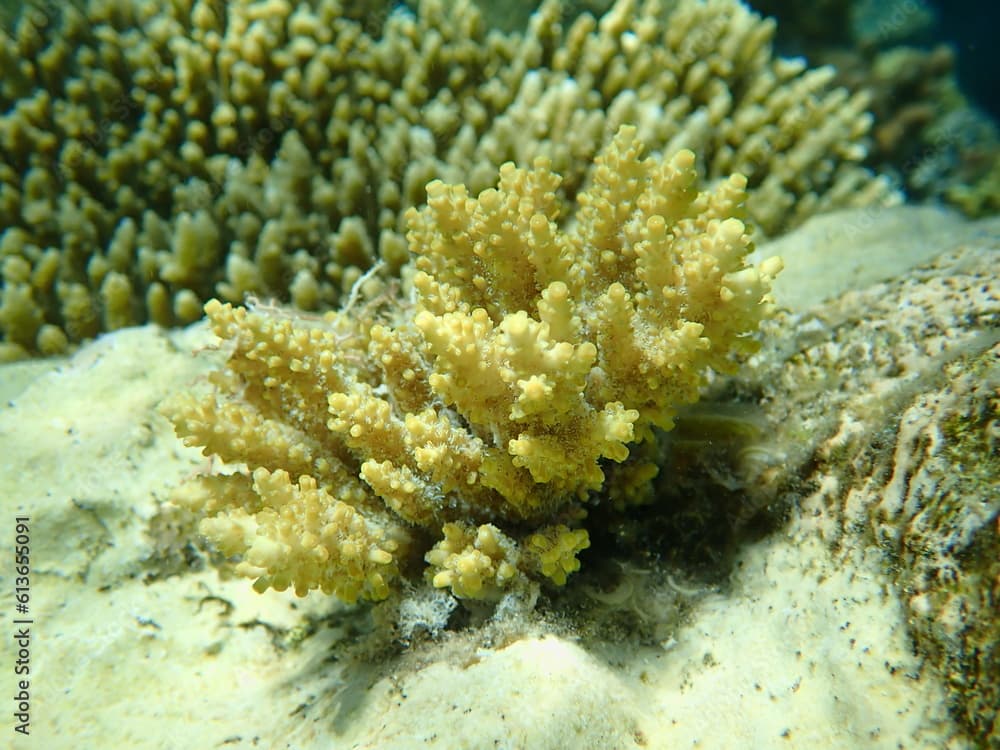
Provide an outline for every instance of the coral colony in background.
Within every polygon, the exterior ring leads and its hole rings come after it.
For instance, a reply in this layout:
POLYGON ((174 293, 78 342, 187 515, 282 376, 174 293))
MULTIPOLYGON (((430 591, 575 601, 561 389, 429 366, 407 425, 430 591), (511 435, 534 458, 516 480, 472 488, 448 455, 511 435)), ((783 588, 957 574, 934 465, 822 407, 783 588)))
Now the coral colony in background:
POLYGON ((871 121, 867 95, 831 86, 834 70, 772 56, 773 25, 734 0, 688 0, 667 4, 619 0, 599 20, 588 14, 563 22, 559 2, 543 2, 524 32, 489 31, 468 1, 424 0, 413 13, 383 0, 363 2, 264 0, 173 2, 93 0, 26 11, 0 42, 0 359, 58 353, 103 331, 151 321, 166 326, 196 321, 209 298, 241 304, 249 294, 314 312, 341 306, 359 278, 378 263, 381 279, 398 278, 408 263, 406 210, 426 203, 426 185, 433 179, 466 186, 472 197, 495 184, 500 165, 509 160, 524 168, 543 155, 562 178, 558 193, 571 204, 590 179, 594 159, 623 124, 632 124, 649 152, 667 160, 683 147, 695 151, 702 186, 740 172, 749 180, 748 220, 760 232, 777 235, 823 209, 895 201, 887 181, 859 167, 871 121))

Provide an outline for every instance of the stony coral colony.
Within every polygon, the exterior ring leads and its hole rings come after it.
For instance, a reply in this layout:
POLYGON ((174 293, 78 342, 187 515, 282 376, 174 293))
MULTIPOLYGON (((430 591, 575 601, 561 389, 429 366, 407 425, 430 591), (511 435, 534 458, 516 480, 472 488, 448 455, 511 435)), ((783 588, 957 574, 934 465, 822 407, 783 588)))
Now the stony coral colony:
POLYGON ((0 33, 0 359, 60 353, 103 331, 149 322, 168 326, 193 322, 211 297, 239 305, 250 294, 318 312, 341 305, 358 278, 379 261, 394 276, 408 261, 405 218, 408 207, 423 205, 429 180, 466 184, 473 196, 494 184, 499 166, 508 160, 527 167, 537 155, 549 157, 568 201, 586 184, 594 158, 623 124, 634 124, 647 148, 668 156, 685 147, 697 153, 701 180, 707 184, 739 171, 749 180, 748 219, 761 232, 776 234, 825 209, 895 200, 886 182, 860 167, 870 122, 865 95, 830 86, 834 71, 772 56, 774 25, 735 0, 617 1, 601 18, 564 16, 561 2, 544 0, 523 33, 489 30, 470 1, 421 0, 411 12, 388 0, 173 0, 85 0, 79 3, 26 3, 16 20, 0 33))
POLYGON ((630 446, 652 437, 653 428, 670 428, 675 406, 694 401, 706 369, 726 370, 756 345, 751 335, 774 307, 768 291, 781 260, 746 265, 750 241, 740 214, 746 179, 738 175, 700 192, 694 154, 683 149, 669 159, 643 158, 634 127, 624 125, 597 158, 589 185, 577 196, 577 210, 566 227, 559 178, 543 156, 529 168, 502 165, 497 186, 471 198, 464 186, 430 182, 426 207, 407 211, 407 238, 413 255, 409 297, 396 298, 388 311, 353 309, 329 313, 322 321, 270 310, 250 310, 212 301, 205 307, 214 330, 232 351, 205 394, 178 397, 171 408, 177 432, 185 441, 241 470, 202 478, 190 491, 190 501, 206 515, 200 529, 260 588, 322 589, 349 601, 382 598, 422 552, 430 582, 463 598, 494 598, 535 578, 562 584, 579 566, 576 554, 589 545, 584 501, 603 491, 606 461, 623 463, 632 502, 644 500, 656 466, 630 455, 630 446))
POLYGON ((23 22, 2 42, 4 115, 0 121, 3 280, 0 320, 5 356, 57 351, 98 331, 149 320, 169 325, 197 318, 202 301, 229 359, 201 391, 179 396, 169 409, 179 435, 227 467, 187 486, 186 501, 202 515, 201 531, 261 589, 323 590, 348 601, 385 598, 399 579, 425 567, 430 583, 465 598, 496 598, 535 579, 563 585, 587 546, 586 505, 603 501, 625 506, 647 499, 657 467, 634 449, 670 424, 676 406, 694 401, 707 370, 730 371, 754 346, 753 333, 773 308, 768 288, 781 262, 746 265, 750 228, 774 234, 823 209, 896 200, 886 183, 858 166, 869 121, 864 96, 828 87, 833 71, 771 56, 772 25, 735 0, 617 1, 600 20, 584 14, 564 25, 558 2, 544 1, 524 33, 487 32, 472 4, 424 0, 413 13, 384 2, 249 0, 152 3, 91 1, 44 31, 23 22), (236 307, 251 294, 324 315, 271 306, 236 307), (128 105, 117 119, 109 115, 115 102, 128 105), (363 291, 381 288, 380 303, 363 291))

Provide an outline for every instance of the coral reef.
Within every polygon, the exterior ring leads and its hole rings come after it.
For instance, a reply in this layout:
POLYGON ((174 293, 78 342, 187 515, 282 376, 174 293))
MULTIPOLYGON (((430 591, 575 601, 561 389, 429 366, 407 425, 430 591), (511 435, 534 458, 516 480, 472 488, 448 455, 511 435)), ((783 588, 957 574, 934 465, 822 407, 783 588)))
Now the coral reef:
POLYGON ((391 294, 316 319, 261 307, 249 310, 212 300, 205 309, 230 358, 204 394, 183 394, 170 409, 179 436, 231 467, 195 482, 186 501, 206 516, 200 528, 226 555, 240 555, 239 572, 256 579, 255 588, 331 591, 346 600, 385 598, 393 581, 423 554, 432 584, 466 598, 494 598, 534 577, 562 584, 579 565, 575 555, 588 546, 586 506, 600 502, 608 462, 616 462, 616 503, 642 502, 656 468, 629 447, 653 439, 653 428, 669 429, 677 406, 695 401, 707 369, 728 372, 759 344, 751 335, 774 308, 767 290, 781 265, 776 257, 751 267, 744 259, 752 246, 741 217, 746 179, 738 175, 700 192, 693 153, 683 149, 668 159, 643 158, 635 127, 623 126, 596 161, 590 185, 577 196, 577 210, 567 217, 550 160, 538 156, 530 170, 503 164, 497 186, 471 198, 464 186, 430 182, 426 207, 407 211, 408 239, 414 258, 408 295, 391 294))
POLYGON ((593 158, 623 123, 635 123, 648 147, 670 154, 685 146, 700 154, 706 184, 741 171, 754 189, 748 218, 773 235, 826 208, 889 201, 892 190, 857 164, 865 155, 867 97, 830 86, 834 71, 772 56, 773 25, 734 0, 682 0, 665 13, 656 2, 617 1, 599 20, 586 13, 563 25, 558 2, 544 1, 523 33, 488 31, 469 1, 422 0, 414 14, 385 0, 363 2, 263 0, 184 0, 157 7, 141 0, 89 0, 79 5, 24 6, 11 31, 0 32, 0 286, 0 358, 56 353, 101 331, 148 321, 170 326, 199 318, 202 302, 214 296, 239 304, 250 293, 315 311, 335 307, 362 274, 376 265, 389 277, 406 261, 405 212, 424 200, 424 186, 432 179, 466 183, 474 194, 490 185, 498 165, 510 159, 523 167, 546 155, 564 179, 560 190, 569 201, 585 186, 593 158))

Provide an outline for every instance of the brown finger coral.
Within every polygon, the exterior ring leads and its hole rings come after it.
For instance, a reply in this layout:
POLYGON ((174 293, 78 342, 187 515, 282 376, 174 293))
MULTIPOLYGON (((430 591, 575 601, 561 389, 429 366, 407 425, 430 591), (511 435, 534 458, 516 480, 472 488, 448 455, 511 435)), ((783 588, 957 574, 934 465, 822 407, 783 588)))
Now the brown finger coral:
POLYGON ((529 170, 503 164, 498 185, 473 197, 460 185, 430 182, 426 207, 406 214, 412 269, 409 296, 312 319, 271 309, 248 310, 213 301, 205 307, 214 330, 231 353, 224 369, 212 375, 210 391, 178 398, 171 407, 178 435, 234 469, 201 479, 188 495, 205 516, 200 530, 262 588, 324 589, 348 600, 385 597, 393 580, 425 556, 430 582, 463 597, 494 597, 532 576, 562 584, 579 565, 575 554, 588 546, 584 502, 601 501, 607 462, 634 462, 635 492, 656 472, 629 452, 657 428, 671 428, 675 406, 694 401, 707 368, 726 371, 756 346, 752 334, 772 309, 769 286, 781 263, 775 258, 754 267, 744 261, 751 244, 740 216, 746 179, 735 175, 708 191, 698 192, 694 155, 685 149, 665 160, 643 157, 633 127, 623 127, 595 161, 591 185, 578 195, 576 212, 568 217, 558 195, 559 178, 542 157, 529 170))

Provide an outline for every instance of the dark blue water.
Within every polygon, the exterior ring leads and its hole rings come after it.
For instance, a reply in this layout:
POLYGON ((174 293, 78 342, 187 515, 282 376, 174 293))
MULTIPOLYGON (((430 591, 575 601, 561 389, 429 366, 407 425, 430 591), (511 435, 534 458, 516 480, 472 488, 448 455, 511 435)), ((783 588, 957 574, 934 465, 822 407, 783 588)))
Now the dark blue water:
POLYGON ((987 111, 996 119, 1000 119, 1000 3, 995 0, 940 0, 931 3, 937 12, 939 21, 933 33, 940 40, 953 44, 958 53, 956 57, 959 80, 964 91, 983 109, 987 111))

